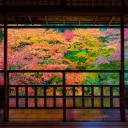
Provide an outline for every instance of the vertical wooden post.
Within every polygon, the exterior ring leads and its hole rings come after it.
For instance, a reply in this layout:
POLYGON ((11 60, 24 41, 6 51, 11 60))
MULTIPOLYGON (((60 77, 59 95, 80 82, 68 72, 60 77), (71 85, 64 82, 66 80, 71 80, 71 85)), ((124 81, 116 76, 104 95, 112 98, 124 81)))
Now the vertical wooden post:
POLYGON ((7 66, 7 14, 5 11, 4 16, 4 85, 5 99, 4 114, 4 122, 7 122, 8 120, 8 81, 9 77, 8 79, 7 66))
POLYGON ((5 8, 6 2, 6 0, 3 0, 3 5, 5 8))
MULTIPOLYGON (((121 16, 121 30, 120 28, 121 32, 121 70, 120 74, 121 72, 120 77, 120 83, 121 89, 120 90, 121 94, 120 105, 121 121, 123 122, 126 121, 125 116, 125 110, 123 101, 124 99, 125 94, 124 89, 125 91, 124 78, 124 56, 125 58, 124 53, 124 14, 123 7, 122 5, 121 16)), ((123 3, 122 4, 123 6, 123 3)))
POLYGON ((63 71, 63 120, 65 123, 66 119, 66 86, 65 88, 66 84, 65 81, 66 79, 66 75, 65 77, 66 74, 64 73, 67 73, 63 71))
POLYGON ((122 5, 124 8, 126 0, 122 0, 122 5))

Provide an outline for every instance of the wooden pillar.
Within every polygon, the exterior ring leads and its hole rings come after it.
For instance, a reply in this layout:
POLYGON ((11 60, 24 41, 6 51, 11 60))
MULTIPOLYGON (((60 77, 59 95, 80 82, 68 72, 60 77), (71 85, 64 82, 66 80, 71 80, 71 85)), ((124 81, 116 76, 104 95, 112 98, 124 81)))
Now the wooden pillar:
POLYGON ((3 6, 7 5, 6 4, 6 0, 3 0, 3 6))
POLYGON ((120 84, 121 88, 120 91, 121 95, 120 106, 121 120, 122 122, 126 121, 125 116, 124 100, 125 92, 124 77, 124 56, 125 58, 124 53, 124 14, 123 7, 122 5, 121 18, 121 30, 120 28, 121 32, 121 68, 120 77, 121 75, 120 80, 120 84))
POLYGON ((5 97, 4 112, 4 122, 7 122, 8 120, 8 92, 7 94, 8 86, 8 81, 9 77, 8 79, 7 66, 7 15, 5 11, 4 16, 4 91, 5 97))
POLYGON ((63 122, 66 122, 66 86, 65 88, 66 83, 65 82, 66 79, 65 76, 66 78, 65 73, 67 72, 63 72, 63 122))

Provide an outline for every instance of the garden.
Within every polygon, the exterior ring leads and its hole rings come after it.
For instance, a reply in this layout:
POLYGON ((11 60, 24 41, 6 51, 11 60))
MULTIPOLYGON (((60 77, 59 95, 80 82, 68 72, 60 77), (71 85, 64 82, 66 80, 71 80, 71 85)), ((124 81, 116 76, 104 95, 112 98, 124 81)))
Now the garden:
MULTIPOLYGON (((116 28, 76 28, 71 27, 71 28, 62 27, 60 28, 19 28, 8 28, 7 55, 7 64, 8 70, 60 70, 69 71, 65 73, 65 87, 67 84, 66 91, 66 96, 72 95, 73 91, 72 87, 69 85, 90 85, 90 87, 85 87, 85 95, 91 95, 91 85, 108 85, 112 86, 116 85, 120 85, 120 76, 118 72, 83 72, 86 70, 121 70, 121 52, 120 29, 116 28), (80 71, 78 72, 69 72, 73 70, 80 71)), ((47 96, 53 96, 53 88, 49 85, 63 85, 63 75, 61 71, 59 72, 50 72, 16 73, 9 73, 9 85, 10 89, 9 94, 11 96, 15 96, 16 91, 14 87, 11 87, 11 85, 21 85, 21 86, 18 90, 19 95, 25 95, 25 89, 22 85, 43 85, 37 89, 37 95, 44 95, 44 86, 46 86, 46 92, 47 96)), ((4 70, 4 40, 3 38, 4 34, 3 29, 0 29, 0 70, 4 70)), ((128 70, 128 29, 124 29, 124 33, 125 41, 124 39, 125 47, 125 70, 128 70)), ((78 87, 75 87, 75 92, 76 96, 82 96, 82 88, 78 87)), ((63 96, 63 87, 58 87, 56 90, 56 94, 59 96, 63 96)), ((94 87, 94 95, 101 95, 100 87, 94 87)), ((0 85, 4 85, 4 75, 0 72, 0 85)), ((28 95, 32 95, 35 90, 33 87, 28 87, 28 95)), ((113 95, 119 96, 119 88, 114 88, 113 95)), ((110 88, 104 87, 104 95, 106 95, 110 92, 110 88)), ((125 73, 125 85, 128 85, 128 73, 125 73)))

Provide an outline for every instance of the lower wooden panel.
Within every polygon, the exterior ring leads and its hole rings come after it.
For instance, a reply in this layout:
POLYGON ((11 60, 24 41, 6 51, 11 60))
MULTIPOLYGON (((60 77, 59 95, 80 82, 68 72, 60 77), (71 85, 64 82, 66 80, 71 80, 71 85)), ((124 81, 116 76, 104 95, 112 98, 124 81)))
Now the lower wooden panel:
MULTIPOLYGON (((63 109, 10 109, 9 112, 9 121, 41 121, 53 121, 62 122, 63 120, 63 109)), ((118 109, 86 109, 66 109, 66 121, 98 121, 120 121, 120 110, 118 109)))
POLYGON ((61 109, 10 109, 9 112, 9 121, 63 121, 63 110, 61 109))

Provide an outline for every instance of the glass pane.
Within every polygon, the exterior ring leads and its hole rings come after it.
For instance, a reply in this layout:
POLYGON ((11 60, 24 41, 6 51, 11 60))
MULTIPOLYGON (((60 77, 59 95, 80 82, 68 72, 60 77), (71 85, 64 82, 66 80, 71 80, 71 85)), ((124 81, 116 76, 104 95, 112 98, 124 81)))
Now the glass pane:
POLYGON ((66 87, 66 96, 73 96, 73 87, 66 87))
POLYGON ((16 98, 9 98, 9 107, 16 107, 16 98))
POLYGON ((10 87, 9 90, 9 96, 16 96, 16 88, 14 87, 10 87))
POLYGON ((92 94, 92 88, 90 87, 84 87, 84 96, 91 96, 92 94))
POLYGON ((54 94, 54 88, 52 87, 46 87, 46 96, 53 96, 54 94))
POLYGON ((125 70, 128 70, 128 28, 125 28, 124 31, 124 42, 125 56, 125 70))
POLYGON ((66 84, 69 85, 119 85, 119 80, 120 76, 119 78, 119 73, 109 73, 105 72, 99 73, 90 73, 78 72, 76 73, 66 73, 66 84))
POLYGON ((90 98, 84 98, 84 106, 87 107, 92 107, 92 99, 90 98))
POLYGON ((25 107, 25 98, 19 98, 18 101, 18 106, 21 107, 25 107))
POLYGON ((48 84, 54 85, 58 85, 58 84, 62 85, 62 73, 43 73, 39 72, 37 73, 10 73, 9 76, 10 79, 9 80, 10 85, 18 85, 16 84, 21 85, 50 85, 48 84))
POLYGON ((28 96, 35 96, 35 88, 33 87, 28 87, 28 96))
POLYGON ((101 87, 94 87, 94 96, 101 96, 101 87))
POLYGON ((103 101, 103 106, 106 107, 110 107, 110 98, 104 98, 103 101))
POLYGON ((125 77, 124 75, 125 79, 124 77, 125 82, 124 80, 126 86, 128 86, 128 73, 125 73, 125 77))
POLYGON ((4 29, 2 28, 0 28, 0 70, 4 70, 4 29))
POLYGON ((119 87, 113 87, 113 96, 120 96, 120 91, 119 87))
POLYGON ((52 98, 47 98, 46 101, 46 106, 49 107, 53 107, 54 103, 54 99, 52 98))
POLYGON ((113 98, 113 107, 120 107, 120 99, 118 98, 113 98))
POLYGON ((33 98, 28 98, 28 107, 35 107, 35 99, 33 98))
POLYGON ((81 70, 119 70, 120 68, 120 29, 114 28, 75 28, 77 27, 71 28, 61 28, 57 27, 59 28, 36 28, 24 29, 22 28, 18 29, 12 28, 14 29, 8 29, 8 69, 11 70, 28 70, 26 69, 33 70, 64 70, 68 69, 72 70, 76 69, 81 70))
POLYGON ((63 98, 56 98, 56 107, 63 107, 63 98))
POLYGON ((110 96, 110 87, 103 87, 103 96, 110 96))
POLYGON ((42 83, 47 85, 50 84, 54 85, 61 84, 62 86, 62 73, 58 72, 54 73, 43 73, 42 78, 43 79, 42 83))
POLYGON ((37 107, 44 107, 44 98, 37 98, 37 107))
POLYGON ((44 96, 44 87, 37 87, 37 96, 44 96))
POLYGON ((66 98, 66 107, 73 107, 73 98, 66 98))
POLYGON ((75 107, 82 107, 82 98, 75 98, 75 107))
POLYGON ((99 98, 94 98, 94 107, 101 107, 101 99, 99 98))
POLYGON ((82 96, 82 87, 75 87, 75 96, 82 96))
POLYGON ((63 94, 63 87, 56 87, 56 96, 62 96, 63 94))
POLYGON ((25 96, 25 87, 19 87, 18 90, 18 96, 25 96))

